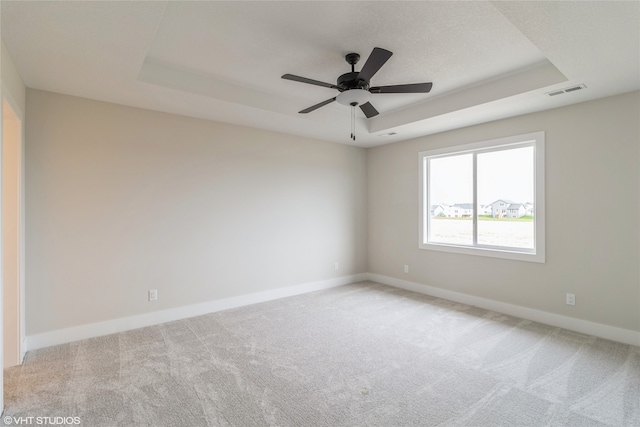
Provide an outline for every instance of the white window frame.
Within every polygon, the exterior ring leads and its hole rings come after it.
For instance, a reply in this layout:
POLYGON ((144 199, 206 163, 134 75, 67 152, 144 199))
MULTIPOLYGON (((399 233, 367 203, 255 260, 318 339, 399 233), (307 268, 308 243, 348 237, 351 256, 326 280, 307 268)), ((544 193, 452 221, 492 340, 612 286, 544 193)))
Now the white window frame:
POLYGON ((500 258, 541 263, 545 262, 545 177, 544 157, 545 133, 542 131, 526 134, 425 151, 419 152, 419 198, 420 202, 419 227, 419 248, 423 249, 500 258), (481 245, 477 244, 477 218, 479 211, 477 196, 476 155, 481 153, 516 148, 520 146, 532 146, 534 150, 534 207, 534 249, 481 245), (428 159, 468 153, 474 154, 473 159, 474 166, 473 181, 473 199, 474 208, 473 223, 474 237, 472 245, 460 245, 456 244, 428 242, 431 203, 425 189, 428 189, 429 165, 428 159))

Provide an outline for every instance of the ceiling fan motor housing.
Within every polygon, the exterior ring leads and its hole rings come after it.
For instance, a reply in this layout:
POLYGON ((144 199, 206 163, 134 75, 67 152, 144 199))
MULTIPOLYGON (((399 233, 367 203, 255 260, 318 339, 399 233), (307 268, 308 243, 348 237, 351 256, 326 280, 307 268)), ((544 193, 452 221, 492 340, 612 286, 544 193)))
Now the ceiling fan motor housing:
POLYGON ((336 86, 338 86, 338 91, 343 91, 353 89, 360 89, 369 90, 369 82, 362 79, 358 79, 359 72, 350 72, 342 75, 338 77, 336 86))

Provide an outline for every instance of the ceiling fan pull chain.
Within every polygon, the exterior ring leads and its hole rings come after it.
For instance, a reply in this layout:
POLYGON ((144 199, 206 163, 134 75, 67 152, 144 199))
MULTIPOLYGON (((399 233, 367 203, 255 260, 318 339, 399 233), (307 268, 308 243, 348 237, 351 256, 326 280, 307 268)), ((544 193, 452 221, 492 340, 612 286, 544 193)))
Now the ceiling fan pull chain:
POLYGON ((351 107, 351 138, 354 142, 356 140, 355 133, 355 105, 352 104, 351 107))

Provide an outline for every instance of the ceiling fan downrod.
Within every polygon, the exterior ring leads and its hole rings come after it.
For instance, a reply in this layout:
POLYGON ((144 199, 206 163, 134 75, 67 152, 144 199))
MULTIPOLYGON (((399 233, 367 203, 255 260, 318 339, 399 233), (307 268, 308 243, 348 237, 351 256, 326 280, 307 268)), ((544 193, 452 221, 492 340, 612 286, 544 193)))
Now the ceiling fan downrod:
POLYGON ((345 56, 345 61, 351 65, 351 73, 355 72, 355 64, 359 61, 360 57, 361 56, 357 53, 350 53, 345 56))

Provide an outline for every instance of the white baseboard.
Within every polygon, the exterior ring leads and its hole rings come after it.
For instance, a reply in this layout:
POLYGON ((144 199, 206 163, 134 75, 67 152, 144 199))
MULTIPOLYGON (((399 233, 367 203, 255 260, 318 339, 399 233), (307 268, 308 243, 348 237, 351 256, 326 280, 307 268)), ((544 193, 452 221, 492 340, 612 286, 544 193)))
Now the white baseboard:
POLYGON ((27 336, 24 348, 28 351, 42 348, 125 331, 220 311, 258 303, 340 286, 368 279, 366 273, 345 276, 281 288, 234 297, 220 299, 186 306, 94 323, 27 336))
POLYGON ((24 360, 27 350, 27 337, 24 337, 22 340, 20 350, 20 364, 22 364, 24 360))
POLYGON ((84 325, 27 336, 23 345, 22 358, 27 351, 125 331, 239 307, 340 286, 361 281, 368 280, 411 291, 486 309, 550 325, 628 344, 640 346, 640 332, 629 330, 538 310, 470 295, 409 281, 372 273, 363 273, 265 291, 148 313, 84 325))
POLYGON ((619 342, 636 346, 640 346, 640 332, 616 327, 575 318, 516 305, 483 298, 418 283, 367 272, 366 276, 368 280, 403 289, 485 309, 534 321, 619 342))

